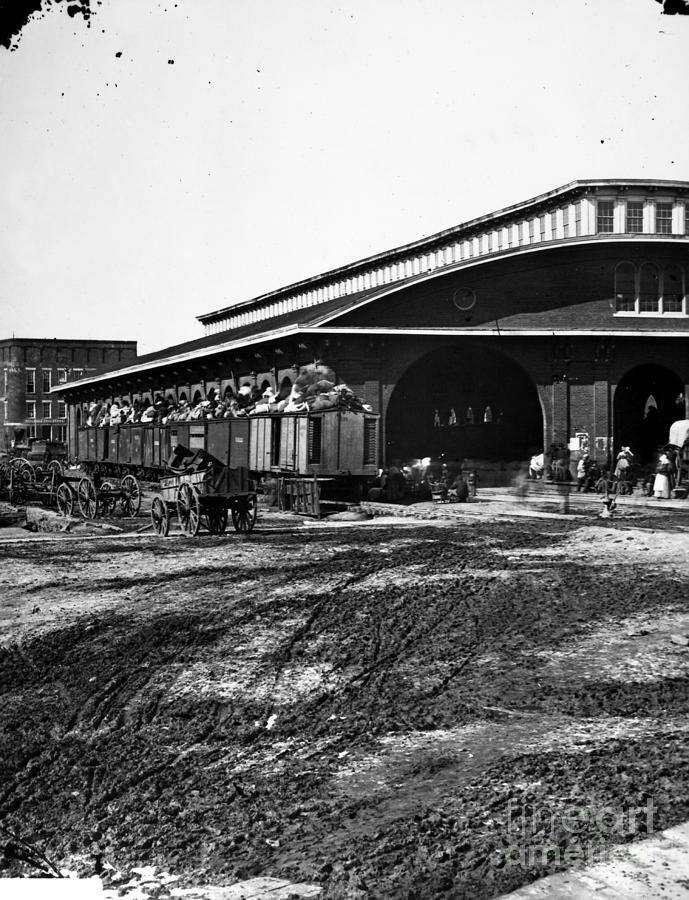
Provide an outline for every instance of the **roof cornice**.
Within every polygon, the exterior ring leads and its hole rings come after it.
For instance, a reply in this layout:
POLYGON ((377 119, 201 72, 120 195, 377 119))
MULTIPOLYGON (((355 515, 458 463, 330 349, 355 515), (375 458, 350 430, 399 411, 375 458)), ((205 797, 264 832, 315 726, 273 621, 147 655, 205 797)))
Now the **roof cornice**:
POLYGON ((383 262, 394 262, 414 252, 444 244, 454 236, 471 237, 473 232, 484 231, 486 224, 493 222, 497 227, 503 219, 513 220, 517 216, 529 211, 536 213, 543 210, 547 211, 568 196, 574 198, 591 190, 599 189, 624 191, 630 188, 643 188, 649 191, 656 191, 663 188, 689 194, 689 182, 680 180, 644 179, 585 179, 574 181, 524 201, 505 207, 436 233, 310 277, 255 297, 197 316, 197 320, 203 323, 242 311, 270 300, 275 300, 287 295, 325 285, 335 280, 350 277, 383 262))

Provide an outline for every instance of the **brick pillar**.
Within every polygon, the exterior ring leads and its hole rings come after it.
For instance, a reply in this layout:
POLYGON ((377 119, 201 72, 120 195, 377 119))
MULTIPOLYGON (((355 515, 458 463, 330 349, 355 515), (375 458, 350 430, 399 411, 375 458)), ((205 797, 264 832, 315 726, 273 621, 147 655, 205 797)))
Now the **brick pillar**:
POLYGON ((611 459, 612 421, 612 406, 610 386, 608 380, 597 376, 593 386, 594 416, 594 439, 592 443, 592 455, 598 463, 609 464, 611 459))
POLYGON ((568 447, 570 432, 570 394, 568 381, 564 380, 562 381, 557 381, 552 384, 552 442, 561 443, 568 447))

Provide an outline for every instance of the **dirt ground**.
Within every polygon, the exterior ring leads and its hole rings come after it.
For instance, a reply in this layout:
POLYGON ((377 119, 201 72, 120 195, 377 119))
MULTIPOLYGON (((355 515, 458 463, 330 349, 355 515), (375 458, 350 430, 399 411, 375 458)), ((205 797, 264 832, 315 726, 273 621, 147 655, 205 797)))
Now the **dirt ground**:
POLYGON ((605 521, 593 514, 512 517, 485 504, 429 520, 311 523, 264 512, 251 536, 157 538, 146 532, 52 535, 0 542, 0 835, 9 845, 3 863, 5 876, 30 871, 11 833, 43 852, 58 868, 103 876, 106 885, 152 897, 169 897, 173 886, 222 885, 261 875, 319 884, 325 897, 491 898, 606 847, 689 819, 689 608, 687 604, 689 516, 653 509, 605 521), (151 865, 179 877, 174 882, 151 878, 144 891, 131 873, 151 865), (592 811, 650 809, 653 815, 628 816, 614 829, 592 811), (573 810, 580 812, 580 828, 567 826, 573 810))

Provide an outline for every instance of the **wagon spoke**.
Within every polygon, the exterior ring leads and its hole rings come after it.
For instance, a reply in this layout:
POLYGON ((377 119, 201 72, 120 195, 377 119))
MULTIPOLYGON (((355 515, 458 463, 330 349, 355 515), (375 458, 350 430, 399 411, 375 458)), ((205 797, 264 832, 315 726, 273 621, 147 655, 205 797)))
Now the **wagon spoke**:
POLYGON ((92 519, 96 517, 98 510, 98 501, 95 486, 92 480, 88 477, 84 477, 79 481, 77 489, 77 497, 79 508, 83 516, 87 519, 92 519))
POLYGON ((231 509, 233 527, 237 533, 249 533, 253 530, 256 519, 257 509, 255 495, 250 495, 246 497, 233 498, 231 509))
POLYGON ((207 511, 208 527, 211 534, 222 534, 226 531, 228 514, 226 506, 213 506, 207 511))
POLYGON ((116 500, 112 495, 113 493, 113 486, 110 482, 106 481, 100 485, 100 488, 98 494, 98 503, 99 513, 103 516, 108 515, 114 511, 116 500))
POLYGON ((141 492, 139 483, 133 475, 129 474, 122 479, 120 490, 122 491, 121 504, 124 515, 128 517, 134 517, 138 514, 141 504, 141 492))
POLYGON ((164 537, 168 535, 169 531, 169 516, 166 503, 161 497, 157 496, 153 500, 151 510, 151 515, 152 527, 157 534, 164 537))
POLYGON ((183 531, 188 535, 193 536, 197 534, 200 526, 200 520, 201 514, 199 497, 198 492, 194 486, 184 482, 179 486, 177 494, 177 507, 180 524, 183 531))
POLYGON ((74 499, 72 491, 68 485, 62 482, 57 489, 56 500, 59 513, 64 516, 71 516, 73 511, 74 503, 74 499))

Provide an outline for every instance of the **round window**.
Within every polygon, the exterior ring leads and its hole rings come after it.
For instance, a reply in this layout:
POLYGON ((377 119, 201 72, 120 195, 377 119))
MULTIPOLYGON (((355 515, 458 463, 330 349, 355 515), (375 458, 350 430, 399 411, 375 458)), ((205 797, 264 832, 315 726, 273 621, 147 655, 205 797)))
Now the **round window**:
POLYGON ((462 311, 467 311, 474 307, 476 300, 476 294, 472 289, 466 288, 457 288, 453 294, 453 302, 456 308, 462 311))

